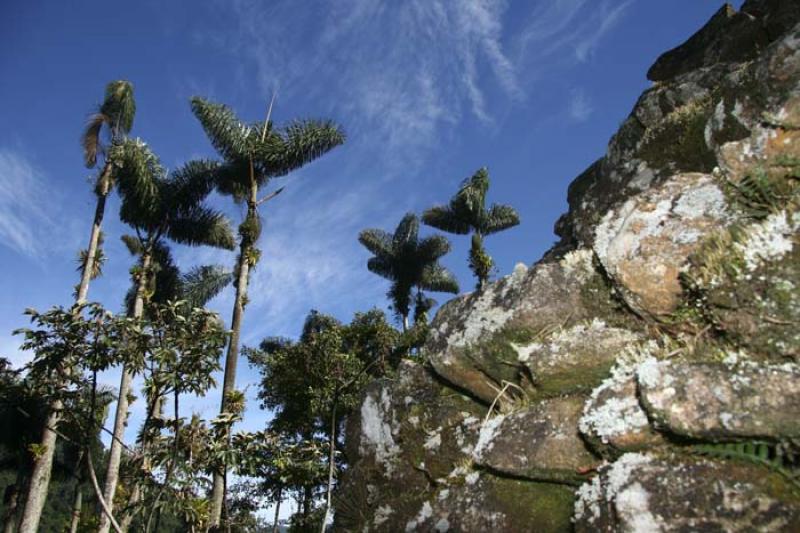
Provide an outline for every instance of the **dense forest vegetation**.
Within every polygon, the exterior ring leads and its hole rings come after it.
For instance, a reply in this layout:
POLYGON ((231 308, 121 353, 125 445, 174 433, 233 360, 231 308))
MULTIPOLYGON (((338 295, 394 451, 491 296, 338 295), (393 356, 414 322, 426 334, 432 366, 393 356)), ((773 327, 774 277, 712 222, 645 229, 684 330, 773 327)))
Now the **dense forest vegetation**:
POLYGON ((358 402, 369 380, 394 374, 402 357, 419 358, 427 336, 429 313, 436 304, 429 292, 459 293, 459 282, 438 260, 450 251, 450 242, 442 235, 419 237, 420 222, 452 234, 472 234, 468 262, 481 291, 494 269, 483 238, 520 223, 517 213, 507 205, 486 205, 490 174, 482 168, 464 182, 448 204, 404 216, 393 232, 366 228, 357 238, 372 255, 366 267, 389 282, 387 296, 394 318, 375 308, 356 313, 348 324, 311 309, 296 339, 267 337, 256 347, 241 346, 240 334, 247 309, 249 276, 261 259, 262 220, 260 210, 283 191, 271 184, 345 142, 343 130, 331 121, 299 120, 277 127, 271 119, 274 97, 264 121, 242 122, 229 107, 194 96, 190 106, 219 158, 192 160, 169 172, 146 142, 131 136, 136 110, 132 83, 117 80, 107 85, 104 100, 90 118, 81 138, 86 167, 95 170, 94 191, 97 201, 87 248, 79 252, 80 283, 75 287, 74 306, 27 311, 31 325, 16 332, 34 359, 21 369, 0 358, 0 485, 5 490, 0 513, 4 533, 47 531, 276 531, 282 503, 294 499, 297 511, 290 520, 291 531, 323 531, 335 510, 334 490, 338 474, 345 468, 342 423, 358 402), (102 274, 105 262, 124 259, 105 256, 103 225, 107 199, 115 190, 121 199, 119 217, 131 230, 121 237, 130 253, 130 285, 123 314, 115 315, 89 297, 90 282, 102 274), (261 373, 258 395, 262 407, 274 414, 267 427, 254 433, 235 430, 244 415, 244 393, 236 388, 236 370, 241 354, 261 373), (171 254, 172 244, 213 247, 237 252, 231 266, 205 265, 182 271, 171 254), (206 421, 182 407, 188 396, 219 395, 220 415, 206 421), (234 223, 206 203, 213 192, 230 197, 245 213, 234 232, 234 223), (230 323, 203 307, 224 289, 236 292, 230 323), (133 401, 143 402, 146 415, 133 442, 124 441, 124 433, 133 401), (98 385, 98 374, 111 369, 121 371, 120 387, 111 391, 98 385), (274 506, 274 520, 262 512, 274 506), (221 385, 212 375, 224 371, 221 385), (145 385, 134 391, 134 379, 145 385))

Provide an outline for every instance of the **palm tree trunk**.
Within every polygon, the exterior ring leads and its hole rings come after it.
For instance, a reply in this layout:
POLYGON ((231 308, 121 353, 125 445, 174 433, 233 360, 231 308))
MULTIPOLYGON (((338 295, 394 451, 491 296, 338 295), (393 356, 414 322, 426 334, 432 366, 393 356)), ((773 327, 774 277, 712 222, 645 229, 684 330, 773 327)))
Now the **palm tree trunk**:
POLYGON ((282 498, 282 489, 278 490, 276 505, 274 518, 273 523, 272 533, 279 533, 279 515, 282 498))
MULTIPOLYGON (((46 501, 57 437, 56 429, 60 421, 63 404, 60 400, 55 400, 50 406, 39 445, 43 451, 34 461, 33 468, 25 502, 19 533, 35 533, 38 529, 39 520, 46 501)), ((101 185, 99 193, 86 261, 83 267, 81 279, 76 298, 76 304, 83 304, 86 299, 98 245, 100 230, 110 183, 111 164, 107 162, 100 179, 101 185)))
POLYGON ((335 469, 335 455, 336 433, 336 400, 334 400, 331 417, 330 439, 329 443, 330 449, 329 460, 328 483, 326 501, 326 507, 320 528, 320 533, 325 533, 327 521, 330 515, 335 469))
MULTIPOLYGON (((249 279, 250 260, 253 250, 253 241, 247 237, 242 237, 240 245, 240 252, 238 258, 238 276, 234 306, 231 324, 231 335, 226 356, 220 413, 227 413, 227 402, 229 394, 235 390, 236 373, 239 351, 239 343, 249 279)), ((212 531, 219 526, 225 499, 225 470, 214 472, 209 527, 212 531)), ((248 212, 246 220, 252 220, 257 217, 258 185, 254 178, 251 161, 251 176, 250 195, 248 201, 248 212)), ((226 437, 230 441, 230 432, 226 437)))
POLYGON ((112 163, 107 160, 98 183, 96 208, 86 256, 86 262, 83 267, 81 279, 77 293, 76 303, 80 304, 85 302, 87 298, 88 290, 96 258, 107 196, 110 190, 112 163))
POLYGON ((40 444, 42 452, 35 458, 29 484, 25 504, 23 508, 22 518, 19 528, 19 533, 37 533, 41 516, 46 500, 52 468, 53 459, 55 451, 57 436, 55 429, 61 419, 60 414, 64 404, 58 399, 50 407, 50 412, 46 419, 40 444))
MULTIPOLYGON (((124 432, 126 426, 129 408, 129 396, 133 375, 128 365, 123 365, 110 450, 103 493, 103 497, 108 507, 109 512, 113 513, 114 499, 118 482, 124 432)), ((134 305, 133 318, 138 319, 143 316, 145 293, 151 261, 151 255, 149 249, 142 254, 141 268, 134 305)), ((98 533, 109 533, 111 526, 111 520, 104 512, 100 518, 98 533)))
POLYGON ((16 479, 14 484, 6 488, 6 492, 3 503, 5 507, 3 518, 3 533, 13 533, 16 523, 16 517, 20 494, 23 492, 22 488, 24 484, 25 474, 25 468, 21 466, 17 471, 16 479))
POLYGON ((82 509, 82 500, 83 496, 82 487, 79 481, 75 488, 69 533, 77 533, 82 509))
POLYGON ((73 502, 70 526, 70 533, 76 533, 79 525, 83 498, 81 469, 83 458, 83 453, 82 449, 79 453, 73 472, 73 475, 76 480, 76 485, 74 491, 73 502))

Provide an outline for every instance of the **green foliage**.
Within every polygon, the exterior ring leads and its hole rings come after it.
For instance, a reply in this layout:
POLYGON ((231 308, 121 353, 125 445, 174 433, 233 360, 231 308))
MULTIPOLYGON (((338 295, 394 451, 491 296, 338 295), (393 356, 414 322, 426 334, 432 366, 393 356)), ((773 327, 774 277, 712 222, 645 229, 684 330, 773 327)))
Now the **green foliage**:
POLYGON ((483 237, 518 225, 520 221, 518 213, 511 206, 494 204, 486 209, 486 195, 490 184, 487 168, 481 168, 470 178, 463 181, 459 190, 446 206, 434 206, 423 213, 422 220, 426 224, 450 233, 463 234, 474 232, 469 258, 469 265, 478 280, 478 289, 482 288, 488 279, 494 262, 483 247, 483 237))
POLYGON ((742 442, 716 443, 697 444, 690 447, 691 451, 696 454, 711 457, 745 462, 765 467, 780 474, 790 482, 796 491, 800 492, 800 455, 794 443, 773 443, 758 441, 744 441, 742 442))
POLYGON ((154 153, 140 140, 126 140, 114 147, 112 154, 117 170, 118 189, 122 198, 119 218, 136 229, 142 243, 134 248, 126 241, 130 250, 137 248, 146 249, 163 236, 167 236, 177 242, 190 245, 207 245, 232 250, 235 245, 229 221, 220 213, 203 205, 202 202, 212 189, 213 164, 201 162, 191 162, 175 171, 169 176, 154 153))
POLYGON ((112 144, 120 141, 122 137, 130 131, 132 127, 136 109, 132 84, 124 80, 110 82, 106 87, 104 101, 96 112, 90 116, 81 139, 84 154, 84 158, 87 169, 96 166, 97 156, 105 149, 100 139, 103 125, 109 130, 109 134, 112 144))
POLYGON ((412 288, 416 287, 420 289, 441 292, 457 293, 459 289, 457 282, 452 274, 438 263, 438 259, 450 251, 449 241, 441 236, 432 236, 420 240, 418 236, 419 221, 415 214, 405 214, 392 235, 379 229, 364 229, 359 235, 359 242, 375 255, 369 259, 367 265, 370 271, 392 282, 387 294, 397 315, 403 318, 404 324, 410 312, 412 288))
POLYGON ((344 142, 345 134, 331 121, 306 120, 293 122, 281 128, 275 128, 272 122, 242 123, 228 106, 211 102, 199 97, 192 97, 191 108, 212 144, 223 160, 217 172, 217 185, 221 193, 232 195, 239 201, 246 199, 246 192, 250 190, 250 164, 259 187, 265 185, 271 178, 283 176, 317 158, 344 142))
POLYGON ((761 220, 791 204, 797 204, 798 192, 800 188, 800 163, 791 158, 781 158, 772 164, 770 168, 756 168, 738 182, 728 180, 729 196, 737 207, 749 217, 757 220, 761 220))

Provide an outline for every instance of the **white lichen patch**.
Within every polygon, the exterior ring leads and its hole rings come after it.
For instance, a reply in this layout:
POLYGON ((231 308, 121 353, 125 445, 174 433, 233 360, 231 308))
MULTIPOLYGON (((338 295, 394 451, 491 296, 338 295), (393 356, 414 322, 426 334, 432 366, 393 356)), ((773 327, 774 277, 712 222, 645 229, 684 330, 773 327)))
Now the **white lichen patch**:
POLYGON ((439 533, 444 533, 448 531, 449 531, 450 525, 449 521, 445 518, 441 518, 434 526, 434 530, 439 533))
POLYGON ((625 530, 631 533, 655 533, 664 531, 664 526, 663 521, 652 512, 650 508, 650 496, 640 483, 633 483, 622 490, 617 494, 615 507, 619 517, 623 523, 627 526, 625 530))
POLYGON ((663 387, 669 387, 672 383, 672 377, 663 373, 663 365, 669 364, 658 360, 653 357, 649 357, 638 365, 636 372, 638 383, 648 388, 663 387))
POLYGON ((373 521, 373 525, 378 528, 389 519, 390 515, 395 511, 388 505, 384 505, 377 508, 374 515, 373 521))
POLYGON ((800 213, 789 214, 784 211, 769 215, 764 221, 746 228, 746 237, 742 242, 736 243, 736 247, 743 257, 748 270, 752 272, 764 263, 777 260, 786 254, 792 251, 800 225, 800 213))
POLYGON ((440 446, 442 441, 441 434, 441 427, 436 430, 428 433, 428 437, 423 446, 425 450, 432 451, 437 450, 440 446))
POLYGON ((566 253, 559 263, 566 276, 573 277, 582 283, 591 278, 595 273, 593 262, 593 252, 589 249, 583 248, 566 253))
POLYGON ((472 472, 465 476, 465 482, 469 485, 473 485, 478 481, 479 477, 479 472, 475 471, 472 472))
POLYGON ((488 285, 482 293, 476 295, 469 308, 464 310, 464 315, 458 318, 458 326, 451 333, 446 326, 450 323, 444 323, 431 333, 437 337, 446 336, 446 344, 451 347, 464 347, 480 340, 484 335, 500 330, 512 317, 519 309, 511 305, 507 306, 498 305, 498 300, 505 301, 511 292, 518 292, 528 273, 528 268, 522 263, 518 263, 515 267, 513 273, 499 281, 488 285))
POLYGON ((405 530, 407 532, 411 532, 416 530, 418 526, 425 522, 429 518, 433 515, 433 510, 429 502, 426 501, 420 510, 415 518, 407 522, 405 530))
POLYGON ((592 393, 585 405, 582 417, 579 422, 579 429, 583 434, 598 437, 604 443, 615 437, 640 431, 649 426, 647 417, 636 396, 635 387, 635 379, 637 368, 644 359, 652 358, 652 353, 659 348, 653 340, 648 342, 626 350, 612 369, 611 376, 602 382, 592 393), (599 398, 606 398, 602 402, 599 398))
POLYGON ((394 470, 394 460, 401 451, 394 439, 392 426, 393 420, 390 415, 391 399, 387 390, 381 390, 380 402, 376 400, 372 394, 367 395, 361 407, 361 431, 360 454, 367 455, 371 450, 377 463, 383 466, 387 475, 391 476, 394 470))
POLYGON ((505 419, 505 415, 497 415, 485 422, 480 431, 478 440, 474 448, 473 457, 475 461, 481 461, 485 453, 492 449, 494 439, 498 433, 499 428, 505 419))
POLYGON ((532 354, 542 349, 543 345, 540 343, 534 343, 527 345, 520 345, 513 342, 509 342, 510 346, 517 352, 518 356, 518 361, 524 363, 529 361, 532 354))

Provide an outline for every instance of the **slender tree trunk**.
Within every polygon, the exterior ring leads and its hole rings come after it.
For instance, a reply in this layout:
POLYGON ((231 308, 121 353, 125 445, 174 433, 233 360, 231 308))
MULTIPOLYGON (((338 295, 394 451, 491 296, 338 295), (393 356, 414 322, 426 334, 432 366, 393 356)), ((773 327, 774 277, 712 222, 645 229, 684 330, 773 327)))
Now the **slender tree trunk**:
MULTIPOLYGON (((103 493, 103 497, 109 510, 109 513, 113 514, 114 500, 118 482, 124 432, 127 422, 129 407, 129 395, 133 378, 133 374, 128 365, 123 365, 110 450, 103 493)), ((145 293, 151 261, 151 256, 149 250, 142 254, 141 268, 134 305, 133 318, 138 319, 143 316, 145 293)), ((109 533, 111 526, 111 518, 104 513, 100 518, 98 533, 109 533)))
POLYGON ((46 419, 40 444, 42 451, 35 459, 32 473, 30 478, 27 496, 23 510, 22 518, 19 528, 19 533, 37 533, 41 516, 46 500, 52 468, 53 459, 55 451, 57 436, 55 429, 61 419, 60 415, 63 405, 61 401, 55 401, 50 407, 50 412, 46 419))
POLYGON ((101 231, 101 228, 104 216, 106 200, 110 190, 112 163, 107 160, 99 180, 97 192, 97 200, 94 218, 90 236, 89 245, 87 249, 86 262, 82 270, 82 274, 80 283, 77 293, 76 303, 80 304, 86 302, 90 280, 96 259, 101 231))
POLYGON ((404 333, 408 331, 409 325, 408 315, 404 314, 402 317, 402 323, 403 331, 404 333))
POLYGON ((277 494, 276 505, 273 523, 272 533, 279 533, 279 515, 282 498, 282 489, 279 489, 277 494))
POLYGON ((70 533, 77 533, 82 509, 83 493, 80 483, 76 487, 74 493, 72 513, 70 525, 70 533))
MULTIPOLYGON (((49 413, 46 419, 39 445, 43 452, 35 458, 20 525, 19 533, 36 533, 47 496, 57 438, 56 429, 60 421, 63 404, 60 400, 55 400, 49 407, 49 413)), ((99 192, 94 221, 91 232, 86 262, 83 267, 81 279, 76 299, 76 304, 85 303, 92 271, 94 264, 100 232, 110 180, 111 164, 107 163, 101 176, 101 188, 99 192)))
MULTIPOLYGON (((238 261, 238 276, 234 306, 231 324, 231 336, 229 342, 225 365, 220 413, 227 413, 227 403, 229 394, 235 390, 236 373, 239 351, 239 340, 246 302, 249 277, 250 261, 254 246, 251 238, 243 236, 241 240, 238 261)), ((219 528, 225 499, 225 466, 222 471, 214 471, 209 529, 219 528)), ((250 195, 248 201, 248 212, 246 220, 252 220, 258 216, 257 209, 257 203, 258 185, 254 178, 251 161, 251 178, 250 195)), ((230 432, 225 438, 230 440, 230 432)))
POLYGON ((335 455, 336 433, 336 401, 334 400, 331 417, 329 462, 328 481, 326 501, 326 507, 323 519, 320 528, 320 533, 325 533, 327 521, 330 513, 332 500, 332 494, 335 471, 335 455))
POLYGON ((73 471, 74 477, 76 480, 76 485, 74 491, 73 502, 70 526, 70 533, 76 533, 79 525, 81 512, 82 510, 83 497, 81 469, 83 458, 83 452, 81 449, 73 471))
POLYGON ((16 479, 14 484, 6 488, 7 493, 4 496, 4 505, 5 507, 3 519, 3 533, 13 533, 16 523, 18 503, 21 493, 22 495, 25 476, 25 467, 20 467, 17 471, 16 479))

